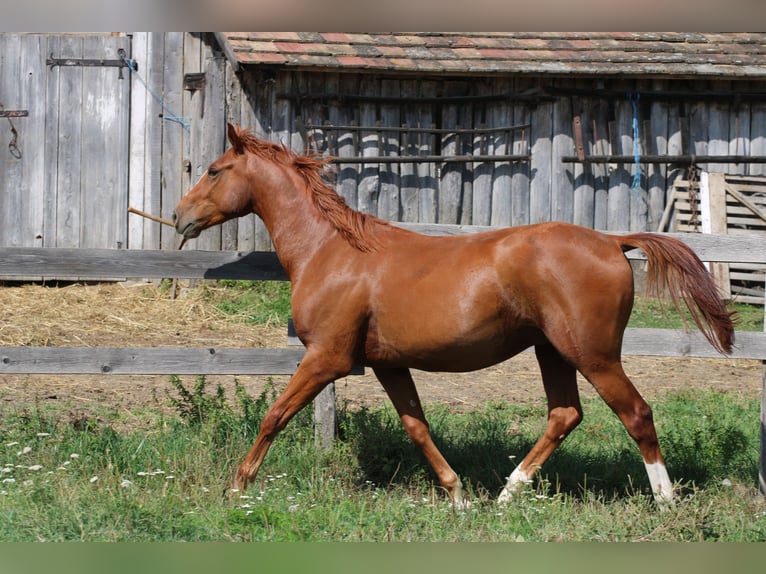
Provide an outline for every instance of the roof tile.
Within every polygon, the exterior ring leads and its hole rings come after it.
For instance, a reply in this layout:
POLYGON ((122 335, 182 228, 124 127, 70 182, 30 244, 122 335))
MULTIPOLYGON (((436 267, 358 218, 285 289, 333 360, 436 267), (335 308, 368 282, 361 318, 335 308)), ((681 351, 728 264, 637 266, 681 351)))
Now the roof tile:
POLYGON ((400 72, 422 71, 456 73, 518 73, 602 75, 627 74, 650 76, 684 75, 697 76, 766 77, 766 33, 616 32, 499 32, 489 33, 467 32, 380 33, 282 32, 231 32, 222 34, 234 58, 242 65, 275 64, 306 69, 338 68, 400 72))

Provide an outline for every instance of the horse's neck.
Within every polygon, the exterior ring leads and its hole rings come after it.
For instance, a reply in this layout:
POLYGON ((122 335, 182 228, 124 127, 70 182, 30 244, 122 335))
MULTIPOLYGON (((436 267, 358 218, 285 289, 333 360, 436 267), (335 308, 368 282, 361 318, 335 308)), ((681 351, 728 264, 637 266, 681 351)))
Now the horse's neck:
POLYGON ((290 279, 294 280, 304 267, 316 254, 329 237, 335 233, 331 224, 318 213, 312 202, 298 186, 292 186, 272 193, 267 204, 262 207, 260 216, 268 230, 278 256, 290 279))

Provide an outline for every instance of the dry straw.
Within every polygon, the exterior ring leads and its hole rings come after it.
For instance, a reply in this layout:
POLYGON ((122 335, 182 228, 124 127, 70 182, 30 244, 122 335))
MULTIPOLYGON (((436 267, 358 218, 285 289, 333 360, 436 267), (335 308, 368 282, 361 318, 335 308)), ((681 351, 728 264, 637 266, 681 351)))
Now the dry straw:
POLYGON ((102 283, 94 285, 75 284, 62 287, 49 287, 30 284, 0 287, 0 345, 5 346, 168 346, 265 347, 286 345, 286 332, 284 328, 247 325, 243 318, 229 316, 216 309, 211 300, 211 289, 206 287, 185 290, 183 297, 173 298, 166 292, 151 284, 102 283))

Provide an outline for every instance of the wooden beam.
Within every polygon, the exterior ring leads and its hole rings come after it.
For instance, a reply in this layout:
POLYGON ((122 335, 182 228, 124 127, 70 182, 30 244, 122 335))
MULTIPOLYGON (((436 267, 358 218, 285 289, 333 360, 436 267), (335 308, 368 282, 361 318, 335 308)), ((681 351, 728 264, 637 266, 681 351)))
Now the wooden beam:
POLYGON ((55 277, 79 277, 83 279, 98 279, 106 277, 145 278, 286 280, 286 275, 275 253, 269 252, 209 251, 124 250, 108 249, 0 247, 0 277, 28 277, 32 276, 55 277))
POLYGON ((111 375, 194 375, 205 374, 228 375, 292 375, 306 350, 302 347, 280 348, 177 348, 173 347, 129 348, 94 347, 44 347, 21 346, 17 347, 0 347, 0 374, 88 374, 111 375))

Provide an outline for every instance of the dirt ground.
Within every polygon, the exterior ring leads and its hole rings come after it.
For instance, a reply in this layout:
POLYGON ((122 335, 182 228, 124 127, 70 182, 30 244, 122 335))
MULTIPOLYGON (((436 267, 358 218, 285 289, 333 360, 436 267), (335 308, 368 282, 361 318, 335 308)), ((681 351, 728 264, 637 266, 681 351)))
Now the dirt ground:
MULTIPOLYGON (((193 289, 174 299, 149 284, 126 284, 74 285, 52 288, 35 285, 0 286, 0 345, 121 346, 286 346, 286 330, 281 327, 255 327, 224 317, 203 300, 193 289)), ((0 375, 0 408, 10 408, 34 402, 64 404, 80 413, 86 413, 108 406, 128 413, 145 408, 167 409, 167 397, 176 395, 166 376, 72 375, 0 375)), ((443 403, 462 409, 470 409, 488 401, 506 401, 517 404, 538 403, 545 399, 534 354, 527 352, 494 367, 467 374, 440 374, 415 371, 414 377, 424 403, 443 403)), ((761 397, 762 366, 759 361, 720 359, 684 359, 625 357, 625 370, 648 401, 670 391, 711 389, 726 390, 750 397, 761 397)), ((353 407, 381 405, 387 397, 368 368, 365 375, 347 377, 336 382, 337 401, 353 407)), ((258 394, 268 377, 242 376, 237 379, 251 393, 258 394)), ((220 383, 230 392, 234 386, 234 376, 209 376, 210 389, 220 383)), ((581 378, 580 387, 583 396, 594 396, 592 388, 581 378)), ((278 389, 287 382, 287 377, 273 376, 278 389)), ((192 384, 194 376, 182 379, 192 384)))

